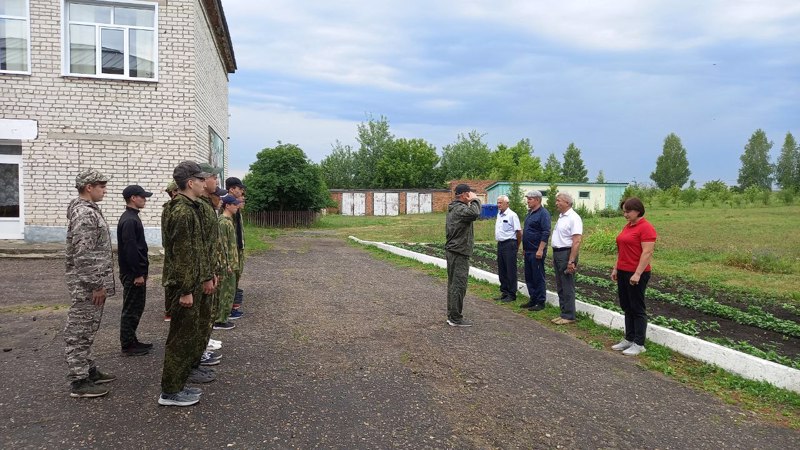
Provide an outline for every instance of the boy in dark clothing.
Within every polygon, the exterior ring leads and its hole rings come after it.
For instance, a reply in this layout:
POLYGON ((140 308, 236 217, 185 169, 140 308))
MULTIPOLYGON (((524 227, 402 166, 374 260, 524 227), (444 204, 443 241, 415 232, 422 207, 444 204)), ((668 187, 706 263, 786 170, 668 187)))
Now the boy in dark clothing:
POLYGON ((448 316, 447 323, 451 326, 467 327, 472 325, 462 318, 463 300, 466 293, 469 270, 469 260, 473 250, 474 244, 473 222, 479 218, 481 210, 480 202, 467 184, 459 184, 455 189, 455 199, 448 207, 448 212, 446 218, 446 253, 448 280, 448 316))

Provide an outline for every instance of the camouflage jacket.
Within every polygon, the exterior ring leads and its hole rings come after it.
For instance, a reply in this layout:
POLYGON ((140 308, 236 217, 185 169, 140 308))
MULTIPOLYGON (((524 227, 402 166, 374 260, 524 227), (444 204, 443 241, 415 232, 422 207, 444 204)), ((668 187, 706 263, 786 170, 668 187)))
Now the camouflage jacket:
POLYGON ((219 221, 220 242, 222 246, 225 257, 226 264, 224 276, 229 276, 231 272, 238 270, 239 262, 239 253, 237 245, 237 236, 233 219, 220 214, 218 221, 219 221))
POLYGON ((207 237, 208 270, 206 279, 210 279, 215 275, 222 275, 227 265, 219 233, 218 217, 209 197, 202 197, 197 201, 202 204, 201 209, 203 213, 203 224, 204 232, 207 237))
POLYGON ((90 291, 106 287, 106 295, 110 296, 115 294, 115 284, 110 229, 101 211, 96 203, 79 198, 70 201, 67 211, 68 227, 67 231, 65 257, 66 267, 66 279, 68 287, 71 291, 79 290, 90 291))
POLYGON ((467 204, 460 201, 454 201, 449 204, 446 219, 446 239, 445 250, 467 256, 472 256, 474 244, 474 239, 473 222, 479 218, 481 211, 481 206, 480 201, 476 199, 467 204))
POLYGON ((200 200, 192 200, 179 193, 174 199, 167 203, 162 212, 162 243, 164 250, 164 259, 162 285, 166 287, 173 287, 183 294, 195 292, 203 281, 207 280, 206 274, 208 265, 207 260, 203 257, 207 251, 208 246, 203 227, 203 214, 200 200))

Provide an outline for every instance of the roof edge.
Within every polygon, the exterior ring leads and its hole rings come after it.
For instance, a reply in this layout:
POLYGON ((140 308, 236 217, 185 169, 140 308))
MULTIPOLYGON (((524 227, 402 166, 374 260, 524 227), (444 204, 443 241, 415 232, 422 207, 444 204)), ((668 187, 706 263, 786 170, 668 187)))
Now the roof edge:
POLYGON ((212 34, 216 42, 226 69, 227 73, 235 73, 237 66, 232 41, 221 0, 200 0, 209 18, 212 28, 212 34))

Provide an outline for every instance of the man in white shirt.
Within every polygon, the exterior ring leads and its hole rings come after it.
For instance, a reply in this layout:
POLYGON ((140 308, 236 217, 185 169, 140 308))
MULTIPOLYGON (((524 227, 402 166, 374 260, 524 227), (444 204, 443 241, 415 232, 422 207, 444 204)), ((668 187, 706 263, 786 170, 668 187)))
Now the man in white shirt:
POLYGON ((575 323, 575 281, 574 277, 578 262, 579 251, 583 229, 582 219, 572 208, 574 200, 569 193, 557 193, 555 205, 560 214, 552 235, 553 258, 555 278, 561 313, 559 317, 552 320, 553 323, 560 325, 575 323))
POLYGON ((522 228, 517 214, 509 208, 509 198, 501 194, 497 199, 498 211, 495 228, 495 238, 497 242, 497 252, 498 272, 501 295, 495 299, 504 302, 512 302, 516 300, 517 284, 517 256, 521 242, 522 228))

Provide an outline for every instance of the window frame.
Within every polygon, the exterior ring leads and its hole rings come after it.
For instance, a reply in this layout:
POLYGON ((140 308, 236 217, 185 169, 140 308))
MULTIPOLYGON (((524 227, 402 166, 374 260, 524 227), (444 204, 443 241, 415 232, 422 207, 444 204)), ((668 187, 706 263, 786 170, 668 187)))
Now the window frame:
POLYGON ((30 7, 30 0, 24 0, 26 8, 26 17, 4 15, 0 15, 0 18, 4 19, 19 20, 24 20, 26 24, 26 42, 27 46, 26 57, 26 64, 27 70, 23 71, 0 69, 0 74, 7 74, 30 75, 32 74, 31 67, 31 30, 30 7))
POLYGON ((209 134, 209 163, 213 166, 221 168, 222 172, 218 178, 218 180, 220 185, 222 188, 225 177, 225 142, 221 136, 214 130, 212 126, 208 126, 209 134), (215 161, 215 137, 218 138, 218 142, 220 143, 220 165, 216 165, 217 161, 215 161))
POLYGON ((66 77, 88 78, 148 82, 159 82, 159 1, 125 0, 61 0, 61 7, 61 57, 61 76, 66 77), (70 22, 69 17, 69 4, 78 4, 98 6, 134 6, 144 6, 151 7, 153 11, 153 27, 148 27, 112 24, 105 24, 89 22, 70 22), (70 41, 69 28, 71 24, 93 26, 95 27, 95 53, 96 57, 95 64, 96 73, 92 74, 70 72, 70 41), (153 31, 153 49, 154 78, 133 77, 126 74, 130 72, 130 30, 140 30, 153 31), (102 47, 100 37, 103 29, 112 30, 124 30, 123 37, 123 75, 102 73, 102 47))
POLYGON ((587 199, 591 199, 591 191, 579 191, 578 194, 578 199, 586 200, 587 199))

